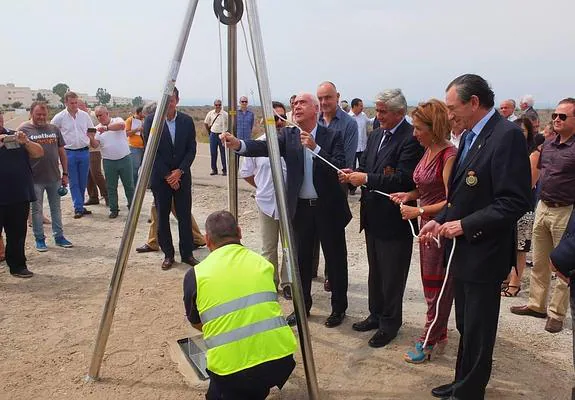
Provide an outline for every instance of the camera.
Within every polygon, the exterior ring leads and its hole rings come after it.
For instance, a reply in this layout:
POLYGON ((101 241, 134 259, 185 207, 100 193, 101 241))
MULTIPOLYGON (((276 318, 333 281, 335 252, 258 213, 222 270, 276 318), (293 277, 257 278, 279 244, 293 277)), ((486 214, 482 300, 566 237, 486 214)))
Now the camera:
POLYGON ((3 142, 6 148, 9 150, 20 148, 20 144, 18 141, 17 137, 14 135, 8 135, 4 137, 3 142))

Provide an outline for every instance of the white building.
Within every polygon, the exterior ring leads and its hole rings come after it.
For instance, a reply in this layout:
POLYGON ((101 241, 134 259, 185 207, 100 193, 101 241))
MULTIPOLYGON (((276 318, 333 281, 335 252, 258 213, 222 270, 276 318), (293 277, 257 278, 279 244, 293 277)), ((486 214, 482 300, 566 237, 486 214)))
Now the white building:
POLYGON ((61 101, 59 96, 54 93, 50 90, 46 89, 40 89, 36 90, 32 90, 32 96, 33 100, 37 99, 38 92, 39 93, 45 98, 47 102, 50 107, 61 107, 62 105, 61 101))
POLYGON ((22 107, 29 107, 33 100, 32 90, 28 87, 17 87, 12 83, 8 83, 4 85, 0 83, 0 105, 6 105, 11 106, 13 103, 18 102, 22 104, 22 107))

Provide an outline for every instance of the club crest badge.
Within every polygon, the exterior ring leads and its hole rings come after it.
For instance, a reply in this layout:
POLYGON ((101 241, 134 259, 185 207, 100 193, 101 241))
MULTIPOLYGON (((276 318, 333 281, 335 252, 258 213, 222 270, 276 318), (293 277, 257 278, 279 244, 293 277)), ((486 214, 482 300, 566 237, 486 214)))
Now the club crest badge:
POLYGON ((467 176, 465 180, 466 184, 471 187, 476 186, 478 182, 478 179, 475 173, 475 172, 470 170, 469 172, 468 170, 467 176))

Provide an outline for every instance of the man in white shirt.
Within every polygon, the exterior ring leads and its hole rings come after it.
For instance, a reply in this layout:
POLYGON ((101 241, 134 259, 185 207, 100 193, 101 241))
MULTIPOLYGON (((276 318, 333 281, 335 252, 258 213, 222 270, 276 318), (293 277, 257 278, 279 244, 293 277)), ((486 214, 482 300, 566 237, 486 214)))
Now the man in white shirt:
POLYGON ((499 112, 502 116, 510 121, 514 121, 518 118, 514 113, 516 108, 516 104, 514 100, 512 99, 506 99, 508 100, 503 100, 500 104, 499 108, 499 112))
POLYGON ((452 128, 450 135, 450 142, 457 148, 459 148, 460 141, 463 133, 464 133, 465 129, 461 120, 450 119, 451 124, 452 128))
POLYGON ((131 157, 131 153, 125 129, 125 122, 121 117, 110 118, 107 108, 103 106, 99 106, 95 108, 95 113, 99 123, 96 127, 97 133, 89 133, 91 143, 93 147, 100 147, 102 153, 104 172, 107 184, 110 211, 109 218, 113 219, 117 217, 119 213, 118 196, 117 190, 118 186, 118 178, 121 179, 127 201, 128 208, 130 208, 134 193, 133 172, 131 157))
POLYGON ((204 125, 209 135, 210 143, 211 167, 211 171, 210 175, 218 175, 217 166, 217 154, 219 148, 222 167, 222 175, 225 176, 227 171, 226 164, 225 150, 223 145, 219 139, 220 134, 228 130, 228 114, 222 108, 222 102, 219 98, 214 101, 215 109, 210 111, 206 116, 204 121, 204 125))
MULTIPOLYGON (((351 104, 351 110, 348 114, 356 121, 358 128, 358 141, 354 167, 357 167, 360 158, 367 145, 367 138, 368 126, 372 121, 363 111, 364 106, 362 100, 358 98, 353 98, 351 104)), ((350 188, 350 194, 354 195, 356 191, 356 187, 352 185, 350 188)))
MULTIPOLYGON (((274 267, 274 280, 276 287, 281 283, 285 299, 291 299, 291 288, 285 283, 288 281, 287 272, 285 269, 285 261, 282 257, 281 272, 281 282, 280 279, 280 272, 278 266, 278 243, 280 231, 279 214, 277 207, 269 157, 244 157, 239 172, 239 176, 256 188, 255 198, 259 211, 260 230, 262 243, 262 256, 268 260, 274 267)), ((286 113, 285 106, 279 102, 273 102, 273 110, 283 118, 286 118, 286 113)), ((275 115, 275 122, 276 128, 279 134, 281 128, 286 126, 285 122, 275 115)), ((286 175, 286 167, 284 159, 282 157, 282 167, 284 178, 286 175)), ((256 140, 266 140, 265 134, 256 140)))
POLYGON ((74 206, 74 218, 80 218, 84 215, 92 214, 84 206, 84 197, 88 178, 90 157, 89 152, 89 148, 90 140, 88 136, 88 129, 93 128, 93 124, 89 114, 83 111, 78 108, 78 95, 70 91, 65 94, 64 99, 66 108, 54 116, 51 123, 59 128, 62 134, 65 144, 66 155, 68 160, 68 167, 70 190, 74 206))

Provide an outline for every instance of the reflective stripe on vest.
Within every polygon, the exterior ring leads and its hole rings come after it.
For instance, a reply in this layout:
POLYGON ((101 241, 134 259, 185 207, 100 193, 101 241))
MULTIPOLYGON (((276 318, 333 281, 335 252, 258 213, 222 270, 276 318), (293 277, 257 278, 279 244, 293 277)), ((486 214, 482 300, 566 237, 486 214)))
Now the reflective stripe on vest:
POLYGON ((227 314, 258 304, 273 301, 277 301, 277 292, 262 292, 256 293, 242 297, 220 305, 214 307, 200 314, 200 318, 203 324, 227 314))
POLYGON ((210 349, 243 339, 256 334, 286 326, 287 326, 286 320, 283 316, 279 316, 264 320, 224 333, 211 337, 205 340, 205 343, 208 349, 210 349))

